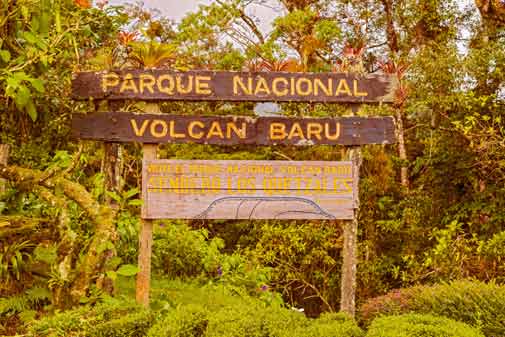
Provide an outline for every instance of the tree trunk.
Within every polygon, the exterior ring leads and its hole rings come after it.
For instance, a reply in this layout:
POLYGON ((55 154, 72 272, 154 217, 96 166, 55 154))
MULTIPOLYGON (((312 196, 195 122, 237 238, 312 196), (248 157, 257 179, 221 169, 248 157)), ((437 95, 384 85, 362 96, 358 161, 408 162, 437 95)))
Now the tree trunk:
MULTIPOLYGON (((0 165, 7 165, 9 156, 9 145, 5 144, 0 144, 0 165)), ((6 182, 4 179, 0 179, 0 195, 4 194, 6 190, 6 182)))
MULTIPOLYGON (((56 190, 60 191, 68 198, 76 202, 86 213, 95 225, 95 232, 88 249, 76 271, 73 278, 70 283, 70 295, 72 299, 72 304, 78 304, 82 298, 86 297, 89 287, 99 273, 103 272, 104 261, 107 260, 102 248, 115 239, 116 235, 114 224, 115 212, 108 206, 99 204, 92 196, 82 185, 59 176, 47 177, 45 173, 39 170, 29 169, 13 166, 8 166, 0 165, 0 176, 18 183, 30 183, 52 191, 56 190)), ((69 219, 65 213, 60 215, 60 220, 64 223, 69 219)), ((49 194, 45 195, 50 199, 49 194)))
POLYGON ((407 160, 408 160, 405 142, 404 130, 402 116, 402 110, 399 106, 396 110, 396 121, 397 127, 398 145, 399 157, 401 161, 401 173, 400 171, 401 185, 407 189, 409 185, 408 173, 407 160))

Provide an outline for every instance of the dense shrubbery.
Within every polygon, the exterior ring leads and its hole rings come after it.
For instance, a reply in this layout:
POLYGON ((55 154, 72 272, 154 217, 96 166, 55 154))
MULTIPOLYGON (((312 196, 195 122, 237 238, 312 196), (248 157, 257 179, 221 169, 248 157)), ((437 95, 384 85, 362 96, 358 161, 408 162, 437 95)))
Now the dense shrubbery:
POLYGON ((466 324, 442 317, 437 317, 429 315, 409 314, 408 315, 381 317, 374 320, 366 336, 367 337, 483 337, 483 334, 477 329, 466 324))
MULTIPOLYGON (((317 319, 307 319, 303 313, 285 308, 277 302, 268 303, 260 299, 241 294, 222 285, 209 285, 202 287, 178 281, 156 281, 153 295, 151 312, 129 302, 107 298, 101 303, 94 306, 86 306, 48 316, 32 323, 28 328, 28 336, 33 337, 77 336, 90 337, 113 337, 117 336, 142 337, 224 337, 228 336, 257 337, 362 337, 363 333, 353 320, 342 314, 325 314, 317 319)), ((119 289, 123 292, 128 289, 119 289)))
POLYGON ((432 286, 421 286, 394 291, 386 295, 368 301, 361 308, 361 316, 364 322, 368 323, 377 316, 398 314, 411 312, 424 313, 448 317, 471 325, 480 327, 485 335, 491 337, 505 336, 505 287, 491 283, 463 281, 458 281, 448 284, 443 284, 432 286))
POLYGON ((260 306, 256 303, 242 303, 238 305, 227 306, 217 310, 209 310, 200 305, 183 306, 169 313, 149 330, 148 337, 232 337, 236 336, 247 337, 332 337, 363 337, 363 332, 353 321, 341 314, 326 315, 318 319, 308 319, 302 313, 278 307, 268 307, 260 306))
POLYGON ((92 307, 88 306, 81 307, 77 309, 63 312, 50 316, 45 317, 38 321, 34 321, 29 328, 28 336, 39 337, 80 336, 93 337, 112 337, 117 336, 140 337, 145 335, 152 324, 153 324, 154 314, 133 303, 118 300, 108 299, 105 302, 92 307))

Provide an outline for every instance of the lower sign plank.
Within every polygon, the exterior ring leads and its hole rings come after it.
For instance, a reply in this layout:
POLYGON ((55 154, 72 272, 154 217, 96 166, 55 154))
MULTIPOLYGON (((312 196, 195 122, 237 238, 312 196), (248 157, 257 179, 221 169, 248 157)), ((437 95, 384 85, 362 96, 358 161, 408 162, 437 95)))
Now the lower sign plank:
POLYGON ((315 145, 319 144, 334 145, 389 144, 396 142, 394 121, 392 117, 356 117, 334 118, 300 118, 262 117, 255 119, 247 117, 231 116, 181 116, 165 114, 160 115, 144 114, 137 114, 122 112, 110 112, 90 115, 74 116, 71 124, 75 138, 122 142, 163 143, 197 143, 221 145, 251 144, 262 145, 315 145))
POLYGON ((173 160, 155 160, 143 162, 143 194, 144 206, 142 212, 143 217, 147 219, 322 219, 352 219, 357 197, 357 189, 352 162, 330 162, 312 161, 308 162, 286 161, 195 161, 173 160))

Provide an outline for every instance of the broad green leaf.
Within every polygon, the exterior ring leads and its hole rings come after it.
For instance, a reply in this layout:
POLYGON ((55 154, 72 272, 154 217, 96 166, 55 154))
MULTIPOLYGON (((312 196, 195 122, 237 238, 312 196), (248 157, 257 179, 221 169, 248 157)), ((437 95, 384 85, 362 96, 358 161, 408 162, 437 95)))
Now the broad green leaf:
POLYGON ((38 79, 32 79, 31 82, 31 84, 35 90, 36 90, 40 93, 43 93, 45 90, 44 86, 44 82, 42 80, 38 79))
POLYGON ((139 271, 138 267, 134 265, 128 264, 127 265, 123 265, 115 272, 119 275, 124 276, 132 276, 136 275, 139 271))
POLYGON ((111 250, 115 248, 113 243, 110 241, 106 241, 102 243, 97 247, 97 253, 100 254, 107 250, 111 250))
POLYGON ((123 193, 124 200, 125 199, 129 199, 140 192, 141 191, 137 188, 133 188, 123 193))
POLYGON ((11 58, 11 55, 9 51, 7 50, 0 50, 0 58, 5 62, 9 62, 11 58))
POLYGON ((28 103, 29 102, 31 97, 31 92, 26 86, 22 85, 20 86, 19 86, 14 98, 16 105, 19 109, 23 109, 28 103))
POLYGON ((107 196, 108 196, 115 201, 119 203, 121 202, 121 198, 117 193, 109 191, 106 191, 107 196))
POLYGON ((138 199, 133 199, 129 201, 128 200, 128 205, 131 206, 141 206, 143 204, 142 200, 138 199))
POLYGON ((117 273, 113 271, 107 271, 106 274, 106 276, 114 281, 117 279, 117 273))
POLYGON ((30 98, 26 106, 25 105, 25 109, 28 114, 33 122, 37 121, 38 113, 34 104, 31 98, 30 98))

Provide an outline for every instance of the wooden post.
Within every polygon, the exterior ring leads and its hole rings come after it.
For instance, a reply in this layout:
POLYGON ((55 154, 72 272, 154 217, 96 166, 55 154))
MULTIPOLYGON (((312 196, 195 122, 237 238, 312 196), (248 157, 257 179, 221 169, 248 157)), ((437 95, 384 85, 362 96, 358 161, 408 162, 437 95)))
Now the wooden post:
POLYGON ((359 181, 359 174, 361 163, 361 149, 358 147, 353 147, 348 150, 348 156, 353 162, 353 171, 355 188, 354 190, 356 194, 355 198, 356 202, 354 212, 354 218, 349 221, 344 221, 344 226, 343 235, 344 239, 343 250, 343 260, 341 276, 341 300, 340 311, 345 312, 353 317, 355 316, 356 279, 357 269, 357 248, 359 197, 358 187, 359 181))
MULTIPOLYGON (((6 165, 8 164, 9 150, 10 149, 9 145, 5 144, 0 144, 0 165, 6 165)), ((0 179, 0 195, 4 194, 6 189, 6 183, 5 179, 0 179)))
MULTIPOLYGON (((145 213, 145 204, 143 204, 142 209, 141 229, 139 235, 139 251, 138 262, 139 272, 136 279, 136 302, 148 308, 149 302, 151 271, 152 239, 153 228, 153 224, 152 220, 144 219, 143 216, 145 213)), ((143 161, 157 159, 157 144, 143 144, 143 161)), ((145 110, 146 113, 160 113, 159 106, 155 103, 147 103, 145 110)))

